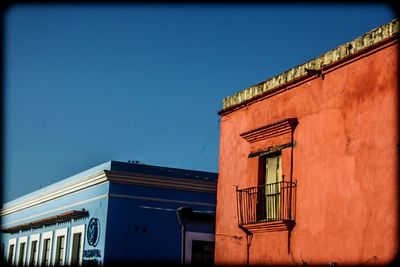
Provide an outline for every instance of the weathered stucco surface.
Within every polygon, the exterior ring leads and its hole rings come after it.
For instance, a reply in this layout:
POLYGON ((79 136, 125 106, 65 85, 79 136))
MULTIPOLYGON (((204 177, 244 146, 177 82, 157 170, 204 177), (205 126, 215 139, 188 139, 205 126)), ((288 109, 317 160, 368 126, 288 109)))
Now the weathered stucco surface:
POLYGON ((224 98, 223 103, 223 110, 239 104, 254 97, 255 96, 275 88, 293 80, 307 75, 306 69, 319 70, 328 65, 348 57, 380 42, 385 39, 398 33, 400 28, 400 24, 398 20, 393 20, 393 21, 375 29, 359 37, 352 41, 342 45, 320 56, 301 65, 295 67, 289 70, 266 81, 245 89, 235 94, 235 95, 224 98))
MULTIPOLYGON (((378 46, 366 54, 360 54, 349 62, 342 63, 321 77, 314 77, 295 85, 291 90, 283 91, 271 97, 265 98, 221 115, 219 174, 217 198, 215 264, 246 264, 246 235, 238 226, 235 187, 244 188, 257 185, 257 158, 248 158, 250 152, 268 147, 269 143, 264 142, 249 144, 240 134, 284 119, 297 117, 299 122, 294 134, 296 145, 293 150, 293 179, 297 181, 296 224, 290 236, 290 252, 288 252, 288 231, 255 233, 250 247, 249 264, 323 264, 327 266, 333 262, 340 264, 384 264, 393 260, 398 251, 398 183, 397 179, 398 171, 398 39, 394 38, 382 46, 378 46)), ((358 50, 399 30, 399 22, 393 22, 379 29, 375 30, 350 43, 361 43, 366 45, 354 45, 358 50)), ((270 89, 287 79, 303 75, 302 66, 294 69, 290 76, 279 76, 261 85, 262 89, 249 89, 227 101, 225 108, 244 100, 246 92, 270 89)), ((290 177, 290 148, 283 150, 283 175, 290 177)), ((348 54, 332 50, 330 55, 314 64, 326 63, 348 54)))

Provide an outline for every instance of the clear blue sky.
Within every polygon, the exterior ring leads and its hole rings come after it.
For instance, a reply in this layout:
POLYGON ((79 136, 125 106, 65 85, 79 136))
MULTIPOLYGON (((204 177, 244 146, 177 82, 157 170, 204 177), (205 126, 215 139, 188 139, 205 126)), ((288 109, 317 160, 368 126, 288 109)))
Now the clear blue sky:
POLYGON ((9 9, 5 15, 4 42, 4 151, 3 198, 7 201, 63 179, 109 160, 127 161, 133 159, 148 164, 217 172, 219 147, 219 117, 217 113, 221 108, 223 98, 276 75, 316 57, 327 51, 395 18, 395 13, 389 6, 376 4, 328 5, 285 4, 243 5, 96 5, 38 5, 20 4, 9 9))

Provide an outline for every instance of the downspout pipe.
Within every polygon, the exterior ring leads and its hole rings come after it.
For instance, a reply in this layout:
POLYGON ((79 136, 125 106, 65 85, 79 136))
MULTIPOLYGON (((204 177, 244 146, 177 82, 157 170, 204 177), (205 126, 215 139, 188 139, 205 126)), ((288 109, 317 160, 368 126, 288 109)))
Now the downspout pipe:
MULTIPOLYGON (((291 127, 291 144, 292 142, 291 151, 291 155, 290 174, 290 186, 292 186, 293 180, 293 174, 294 148, 294 131, 298 124, 298 120, 297 118, 293 118, 289 120, 289 123, 291 127)), ((292 216, 292 187, 290 187, 289 196, 289 219, 293 219, 292 216)))
POLYGON ((242 231, 244 231, 246 235, 246 266, 248 267, 250 266, 249 262, 250 254, 250 248, 252 241, 253 235, 254 234, 242 226, 240 224, 239 227, 242 231))
POLYGON ((183 265, 185 264, 186 252, 185 248, 186 246, 186 224, 188 224, 191 220, 192 215, 194 210, 188 207, 181 207, 176 210, 177 217, 179 222, 182 226, 182 232, 181 251, 181 264, 183 265))

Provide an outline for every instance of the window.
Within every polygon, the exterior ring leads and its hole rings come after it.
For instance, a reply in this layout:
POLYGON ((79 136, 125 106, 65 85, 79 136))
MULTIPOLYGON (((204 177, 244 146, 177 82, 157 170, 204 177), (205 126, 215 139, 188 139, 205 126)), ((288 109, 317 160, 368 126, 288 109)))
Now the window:
POLYGON ((258 156, 258 179, 258 185, 251 187, 241 189, 237 189, 238 213, 238 219, 239 227, 244 228, 248 231, 253 232, 290 230, 294 227, 295 213, 296 189, 296 182, 286 180, 282 172, 282 154, 287 153, 282 150, 258 156))
POLYGON ((18 263, 17 261, 18 266, 24 266, 25 264, 26 256, 27 240, 27 236, 23 237, 18 238, 18 251, 17 255, 18 263))
POLYGON ((35 266, 37 263, 37 257, 38 253, 37 252, 38 246, 38 242, 37 240, 33 240, 32 242, 31 240, 31 248, 29 256, 29 265, 31 266, 35 266))
POLYGON ((15 250, 15 244, 11 244, 9 247, 8 263, 11 264, 13 263, 14 253, 15 253, 14 248, 15 250))
POLYGON ((35 234, 30 236, 30 243, 28 253, 28 265, 30 266, 34 266, 38 265, 38 251, 39 239, 40 235, 39 234, 35 234))
POLYGON ((52 243, 53 232, 46 232, 44 233, 43 234, 41 244, 42 244, 41 253, 41 261, 40 259, 41 266, 49 266, 50 264, 51 257, 52 243))
POLYGON ((50 254, 51 246, 50 242, 51 240, 50 238, 46 238, 45 240, 44 238, 43 244, 42 265, 48 266, 50 261, 50 254))
POLYGON ((212 265, 214 261, 214 234, 209 233, 193 232, 187 231, 185 239, 185 264, 206 265, 212 265))
POLYGON ((55 266, 58 266, 63 265, 64 261, 65 247, 65 236, 60 236, 55 240, 57 240, 56 247, 55 264, 55 266))
POLYGON ((280 215, 280 197, 282 182, 282 158, 280 152, 260 157, 259 164, 259 178, 260 184, 265 186, 259 188, 258 197, 258 210, 257 214, 258 220, 279 220, 281 216, 280 215))
POLYGON ((25 261, 26 244, 25 242, 23 243, 21 243, 19 247, 19 253, 18 262, 18 266, 23 266, 25 261))
POLYGON ((70 257, 69 261, 70 265, 81 265, 82 263, 83 248, 84 238, 85 225, 78 225, 80 226, 76 226, 72 227, 71 231, 70 252, 70 257))
POLYGON ((77 265, 79 262, 80 257, 81 239, 82 233, 74 233, 72 238, 72 242, 71 259, 71 265, 77 265))
POLYGON ((212 265, 214 261, 214 242, 208 241, 192 240, 192 249, 191 264, 199 264, 203 265, 205 264, 212 265))
POLYGON ((66 246, 67 228, 63 228, 65 229, 59 229, 55 231, 55 248, 53 258, 54 259, 53 264, 55 266, 61 266, 65 265, 66 246))
POLYGON ((252 233, 256 232, 290 230, 294 228, 295 220, 296 182, 293 177, 293 149, 296 143, 294 137, 294 131, 298 124, 298 118, 287 118, 282 120, 270 123, 266 125, 241 133, 240 136, 251 145, 248 158, 257 158, 257 162, 253 159, 249 161, 249 173, 254 176, 248 178, 248 182, 253 183, 257 186, 239 189, 237 186, 237 207, 239 228, 252 233), (282 170, 288 174, 289 179, 285 179, 282 170))
POLYGON ((14 239, 10 239, 8 245, 8 251, 7 262, 9 265, 13 265, 15 262, 16 243, 16 238, 12 238, 14 239))

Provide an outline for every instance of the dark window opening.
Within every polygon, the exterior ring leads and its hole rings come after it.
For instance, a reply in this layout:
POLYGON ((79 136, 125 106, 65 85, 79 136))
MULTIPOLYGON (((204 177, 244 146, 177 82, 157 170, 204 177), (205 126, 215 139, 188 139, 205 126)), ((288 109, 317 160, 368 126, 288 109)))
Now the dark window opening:
POLYGON ((42 258, 42 266, 49 266, 50 264, 50 239, 44 239, 43 245, 42 258))
POLYGON ((25 254, 26 243, 24 242, 20 244, 19 254, 18 265, 18 266, 22 266, 24 262, 25 254))
POLYGON ((10 263, 10 266, 13 262, 14 250, 15 245, 13 244, 12 243, 9 247, 8 259, 7 261, 9 265, 10 263))
POLYGON ((65 249, 64 246, 65 236, 58 236, 57 238, 56 247, 55 264, 57 266, 65 265, 64 264, 64 253, 65 249))
POLYGON ((191 264, 212 265, 214 261, 214 242, 210 241, 206 241, 194 240, 192 242, 192 251, 191 264))
POLYGON ((71 265, 75 265, 75 266, 79 264, 79 261, 81 257, 80 253, 81 249, 81 233, 74 233, 73 236, 72 244, 71 261, 71 265))
POLYGON ((31 242, 31 249, 29 259, 29 266, 36 266, 37 252, 37 247, 38 241, 36 240, 32 241, 31 242))

